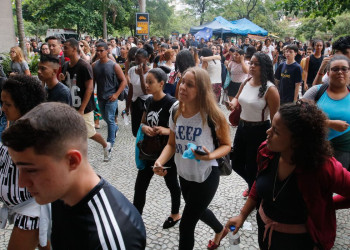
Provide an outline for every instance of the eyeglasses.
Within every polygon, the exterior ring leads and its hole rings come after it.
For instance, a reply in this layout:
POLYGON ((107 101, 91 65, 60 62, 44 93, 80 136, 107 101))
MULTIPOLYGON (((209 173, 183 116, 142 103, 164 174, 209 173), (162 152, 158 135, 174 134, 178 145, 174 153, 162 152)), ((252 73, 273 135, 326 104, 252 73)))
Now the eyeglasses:
POLYGON ((101 53, 105 51, 106 50, 97 50, 95 51, 101 53))
POLYGON ((260 66, 260 63, 258 62, 250 61, 248 64, 251 66, 260 66))
POLYGON ((349 67, 334 67, 330 69, 332 72, 336 73, 340 71, 343 73, 348 73, 349 69, 349 67))

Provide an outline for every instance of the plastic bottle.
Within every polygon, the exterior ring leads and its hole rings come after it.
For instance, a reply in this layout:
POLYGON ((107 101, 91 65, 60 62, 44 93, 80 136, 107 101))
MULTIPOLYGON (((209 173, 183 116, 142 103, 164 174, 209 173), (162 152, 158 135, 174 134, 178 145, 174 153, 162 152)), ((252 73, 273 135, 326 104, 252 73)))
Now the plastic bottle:
POLYGON ((240 250, 240 238, 239 233, 236 233, 234 236, 232 232, 235 230, 235 226, 230 226, 229 239, 230 250, 240 250))
POLYGON ((123 120, 125 125, 129 125, 129 120, 128 115, 127 115, 125 110, 123 110, 122 113, 123 120))

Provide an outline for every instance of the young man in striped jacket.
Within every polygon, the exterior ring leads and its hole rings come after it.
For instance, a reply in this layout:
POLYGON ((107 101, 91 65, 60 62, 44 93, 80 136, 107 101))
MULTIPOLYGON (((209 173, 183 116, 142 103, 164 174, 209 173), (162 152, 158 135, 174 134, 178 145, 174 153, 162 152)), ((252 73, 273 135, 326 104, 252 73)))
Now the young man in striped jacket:
POLYGON ((38 204, 52 203, 52 230, 51 241, 53 249, 144 249, 146 244, 146 234, 144 224, 140 215, 134 206, 115 188, 95 173, 88 161, 87 152, 87 132, 84 120, 77 111, 65 104, 52 102, 41 104, 26 114, 3 133, 3 142, 9 149, 10 154, 19 171, 19 185, 27 188, 38 204))

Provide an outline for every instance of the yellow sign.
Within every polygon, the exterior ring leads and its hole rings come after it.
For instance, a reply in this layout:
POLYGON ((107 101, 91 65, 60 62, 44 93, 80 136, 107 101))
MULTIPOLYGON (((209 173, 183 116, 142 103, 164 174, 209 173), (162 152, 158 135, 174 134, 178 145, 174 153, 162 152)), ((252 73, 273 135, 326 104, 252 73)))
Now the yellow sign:
POLYGON ((149 33, 149 13, 136 13, 136 35, 148 35, 149 33))
POLYGON ((137 35, 141 35, 148 34, 148 30, 149 26, 148 22, 138 22, 137 25, 136 29, 136 33, 137 35))

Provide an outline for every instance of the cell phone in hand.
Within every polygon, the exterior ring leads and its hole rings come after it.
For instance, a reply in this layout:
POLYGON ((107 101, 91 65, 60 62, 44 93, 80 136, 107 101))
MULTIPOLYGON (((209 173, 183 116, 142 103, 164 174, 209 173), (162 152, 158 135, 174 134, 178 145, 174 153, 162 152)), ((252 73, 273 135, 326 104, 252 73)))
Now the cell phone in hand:
POLYGON ((172 167, 162 166, 153 166, 153 168, 156 168, 167 169, 172 167))
POLYGON ((196 154, 201 155, 203 156, 209 154, 207 152, 197 149, 195 151, 196 154))

